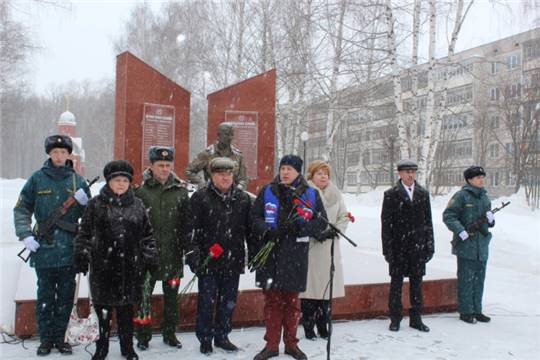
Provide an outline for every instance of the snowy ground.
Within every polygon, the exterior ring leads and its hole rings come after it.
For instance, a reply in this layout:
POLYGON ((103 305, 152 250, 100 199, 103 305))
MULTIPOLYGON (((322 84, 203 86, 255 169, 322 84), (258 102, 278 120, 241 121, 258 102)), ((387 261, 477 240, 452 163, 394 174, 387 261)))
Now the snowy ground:
MULTIPOLYGON (((522 196, 510 197, 512 204, 497 215, 488 267, 484 301, 484 312, 492 317, 492 323, 470 325, 457 320, 457 314, 442 314, 425 316, 425 321, 432 329, 430 333, 425 334, 409 328, 405 318, 400 333, 388 332, 388 320, 370 320, 336 323, 332 343, 331 357, 336 360, 383 359, 540 359, 540 213, 528 211, 522 196)), ((387 272, 380 248, 380 209, 382 198, 382 191, 374 191, 360 196, 346 195, 348 208, 358 220, 348 228, 347 234, 360 245, 356 249, 342 241, 345 278, 347 284, 388 281, 387 272)), ((15 255, 21 246, 13 234, 12 210, 23 180, 0 180, 0 282, 0 324, 3 330, 12 330, 14 322, 14 299, 29 298, 35 293, 35 279, 32 271, 24 267, 15 255)), ((455 257, 450 254, 450 235, 442 223, 441 215, 450 196, 441 196, 432 200, 436 245, 436 255, 428 265, 428 279, 455 277, 455 257)), ((251 359, 264 345, 262 328, 234 329, 230 339, 243 349, 237 354, 230 354, 217 350, 210 357, 214 359, 251 359)), ((147 359, 178 357, 187 360, 204 358, 198 351, 198 342, 192 332, 178 334, 185 347, 180 350, 171 350, 162 343, 157 335, 148 352, 138 354, 147 359)), ((0 344, 0 359, 36 358, 37 339, 33 339, 17 344, 0 344)), ((311 359, 326 359, 326 343, 320 340, 314 342, 306 340, 300 330, 301 347, 311 359)), ((83 346, 75 347, 73 359, 88 359, 90 355, 83 346)), ((111 352, 108 359, 121 359, 118 343, 111 341, 111 352)), ((242 277, 241 289, 253 288, 254 281, 251 274, 242 277)), ((53 353, 49 359, 61 358, 58 353, 53 353)), ((282 354, 278 359, 291 359, 282 354)), ((90 345, 87 350, 93 352, 94 346, 90 345)), ((501 204, 498 198, 494 206, 501 204)))

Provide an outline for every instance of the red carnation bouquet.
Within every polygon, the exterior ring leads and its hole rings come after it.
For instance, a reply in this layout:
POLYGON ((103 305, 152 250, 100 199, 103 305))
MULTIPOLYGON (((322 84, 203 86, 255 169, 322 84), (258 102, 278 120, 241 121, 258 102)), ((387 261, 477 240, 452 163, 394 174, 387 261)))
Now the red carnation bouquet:
POLYGON ((133 318, 133 322, 138 325, 147 325, 151 324, 152 320, 151 313, 151 296, 152 292, 151 283, 152 274, 147 270, 143 286, 143 291, 141 303, 139 305, 137 316, 133 318))
MULTIPOLYGON (((295 197, 293 200, 294 207, 294 211, 292 211, 287 221, 291 223, 298 220, 308 221, 313 218, 313 210, 311 209, 312 205, 311 205, 310 201, 306 201, 304 205, 303 201, 295 197)), ((248 265, 250 269, 256 269, 262 266, 266 263, 268 257, 272 251, 275 245, 275 241, 268 241, 259 251, 253 258, 248 265)))
MULTIPOLYGON (((216 259, 220 257, 224 250, 219 243, 215 243, 210 247, 209 252, 199 269, 199 271, 207 269, 209 263, 211 259, 216 259)), ((189 292, 190 292, 194 285, 197 278, 196 273, 192 278, 180 292, 179 291, 178 297, 180 298, 189 292)))

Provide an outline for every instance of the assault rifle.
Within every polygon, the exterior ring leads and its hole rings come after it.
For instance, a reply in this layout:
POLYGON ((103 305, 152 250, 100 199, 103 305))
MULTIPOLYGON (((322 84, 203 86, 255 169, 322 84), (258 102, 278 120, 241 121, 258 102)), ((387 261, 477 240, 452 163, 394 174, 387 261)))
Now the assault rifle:
MULTIPOLYGON (((34 234, 38 242, 50 245, 53 243, 54 237, 54 229, 57 227, 71 233, 76 233, 78 229, 78 224, 65 221, 61 219, 76 202, 73 192, 60 207, 56 208, 54 212, 43 222, 37 225, 35 228, 34 234)), ((24 248, 17 254, 24 262, 27 262, 31 254, 25 257, 22 255, 28 249, 24 248)), ((88 182, 89 189, 99 178, 97 175, 94 179, 88 182)))
MULTIPOLYGON (((482 232, 482 228, 484 224, 488 222, 487 216, 483 215, 476 220, 466 226, 465 225, 465 229, 469 235, 471 238, 473 234, 477 232, 482 232)), ((510 204, 510 201, 506 202, 506 204, 503 200, 500 207, 497 207, 490 210, 493 214, 497 213, 499 211, 510 204)), ((453 246, 457 245, 459 241, 460 240, 455 240, 455 239, 451 242, 453 246)))

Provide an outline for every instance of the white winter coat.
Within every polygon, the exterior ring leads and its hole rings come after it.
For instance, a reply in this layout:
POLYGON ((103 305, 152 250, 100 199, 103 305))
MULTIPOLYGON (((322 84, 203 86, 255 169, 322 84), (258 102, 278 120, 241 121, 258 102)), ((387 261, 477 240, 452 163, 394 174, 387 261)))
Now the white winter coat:
MULTIPOLYGON (((330 262, 331 242, 330 238, 322 243, 311 237, 310 242, 307 282, 306 292, 300 293, 300 298, 308 299, 329 300, 329 295, 330 262)), ((345 203, 342 195, 339 189, 331 181, 324 190, 319 189, 313 182, 309 181, 309 185, 318 190, 327 213, 328 220, 344 233, 349 220, 345 203)), ((335 269, 333 285, 333 298, 341 297, 345 296, 342 260, 340 248, 340 239, 336 237, 334 248, 334 257, 335 269)))

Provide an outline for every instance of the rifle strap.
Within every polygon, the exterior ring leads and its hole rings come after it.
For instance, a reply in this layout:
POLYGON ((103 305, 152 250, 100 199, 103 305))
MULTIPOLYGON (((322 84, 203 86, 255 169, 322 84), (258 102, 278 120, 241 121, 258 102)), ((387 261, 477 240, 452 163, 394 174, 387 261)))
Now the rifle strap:
POLYGON ((56 226, 57 226, 61 229, 71 233, 76 234, 78 230, 78 224, 62 220, 63 219, 57 219, 56 223, 55 221, 56 226))

